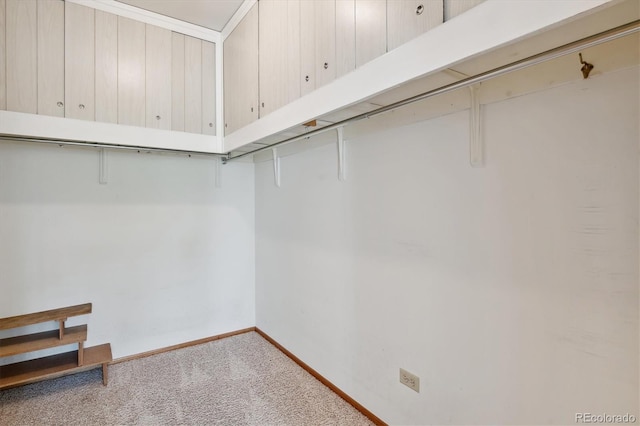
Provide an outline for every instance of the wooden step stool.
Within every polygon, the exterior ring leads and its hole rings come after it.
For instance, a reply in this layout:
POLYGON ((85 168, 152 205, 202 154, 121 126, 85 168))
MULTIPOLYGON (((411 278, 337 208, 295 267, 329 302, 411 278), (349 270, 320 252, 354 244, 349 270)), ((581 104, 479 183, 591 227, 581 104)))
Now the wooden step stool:
POLYGON ((87 337, 87 325, 65 328, 65 321, 70 317, 88 314, 92 312, 92 303, 85 304, 6 318, 0 318, 0 330, 9 329, 53 321, 58 322, 59 328, 55 330, 2 339, 0 339, 0 358, 71 344, 78 344, 78 350, 49 356, 42 358, 0 366, 0 390, 52 378, 88 370, 102 366, 103 383, 106 387, 108 380, 108 363, 112 361, 111 347, 109 343, 87 348, 83 348, 87 337))

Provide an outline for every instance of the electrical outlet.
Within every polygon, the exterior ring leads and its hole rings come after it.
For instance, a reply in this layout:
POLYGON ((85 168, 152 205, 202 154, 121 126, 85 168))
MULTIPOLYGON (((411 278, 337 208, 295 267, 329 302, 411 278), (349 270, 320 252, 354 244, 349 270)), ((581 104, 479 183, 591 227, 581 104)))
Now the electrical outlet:
POLYGON ((401 383, 419 393, 420 381, 419 377, 401 368, 400 367, 399 379, 400 383, 401 383))

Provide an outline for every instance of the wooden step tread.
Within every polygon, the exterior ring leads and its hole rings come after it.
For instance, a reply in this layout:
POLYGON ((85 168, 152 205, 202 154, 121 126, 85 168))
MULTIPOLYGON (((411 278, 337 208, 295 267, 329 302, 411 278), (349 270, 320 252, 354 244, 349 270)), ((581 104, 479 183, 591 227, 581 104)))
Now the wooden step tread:
POLYGON ((54 330, 32 334, 19 336, 10 338, 0 339, 0 357, 15 355, 75 343, 84 342, 87 338, 87 325, 81 325, 64 329, 64 334, 62 339, 59 338, 59 330, 54 330))
MULTIPOLYGON (((72 351, 33 360, 6 365, 0 367, 0 389, 8 388, 26 384, 46 379, 58 377, 72 373, 79 372, 102 366, 112 361, 111 345, 108 343, 84 349, 84 363, 80 368, 77 364, 78 356, 78 351, 72 351)), ((103 367, 103 374, 107 372, 103 367)))
POLYGON ((0 330, 26 326, 51 321, 60 321, 65 320, 70 317, 92 313, 92 303, 86 303, 80 305, 50 310, 4 318, 0 318, 0 330))

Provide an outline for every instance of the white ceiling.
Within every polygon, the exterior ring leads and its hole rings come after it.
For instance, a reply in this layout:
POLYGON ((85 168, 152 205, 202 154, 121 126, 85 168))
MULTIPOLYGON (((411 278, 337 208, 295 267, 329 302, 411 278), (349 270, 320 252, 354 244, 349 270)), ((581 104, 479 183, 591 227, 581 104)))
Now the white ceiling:
POLYGON ((118 1, 153 12, 184 21, 217 31, 221 31, 226 24, 243 2, 243 0, 116 0, 118 1))

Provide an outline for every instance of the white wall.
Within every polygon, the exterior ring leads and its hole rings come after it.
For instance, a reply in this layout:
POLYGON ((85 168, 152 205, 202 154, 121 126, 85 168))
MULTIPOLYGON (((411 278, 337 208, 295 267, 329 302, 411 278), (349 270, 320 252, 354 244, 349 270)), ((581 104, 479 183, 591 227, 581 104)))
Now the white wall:
POLYGON ((254 291, 254 181, 252 164, 235 163, 223 167, 221 174, 222 188, 215 188, 215 161, 211 158, 109 151, 109 184, 99 185, 99 155, 96 149, 53 146, 0 141, 0 317, 8 316, 88 302, 93 302, 93 314, 69 320, 68 324, 89 324, 88 346, 109 342, 116 358, 253 326, 255 322, 254 291))
MULTIPOLYGON (((386 422, 394 424, 574 424, 576 412, 638 415, 639 332, 638 321, 638 237, 639 69, 635 67, 484 106, 483 122, 486 151, 486 167, 469 167, 467 110, 410 125, 371 132, 366 126, 384 127, 384 121, 347 128, 347 182, 338 182, 336 144, 329 144, 281 158, 282 188, 274 187, 271 161, 256 164, 256 325, 386 422), (419 394, 398 383, 398 368, 402 367, 421 377, 421 390, 419 394)), ((381 119, 391 122, 399 111, 381 119)))

